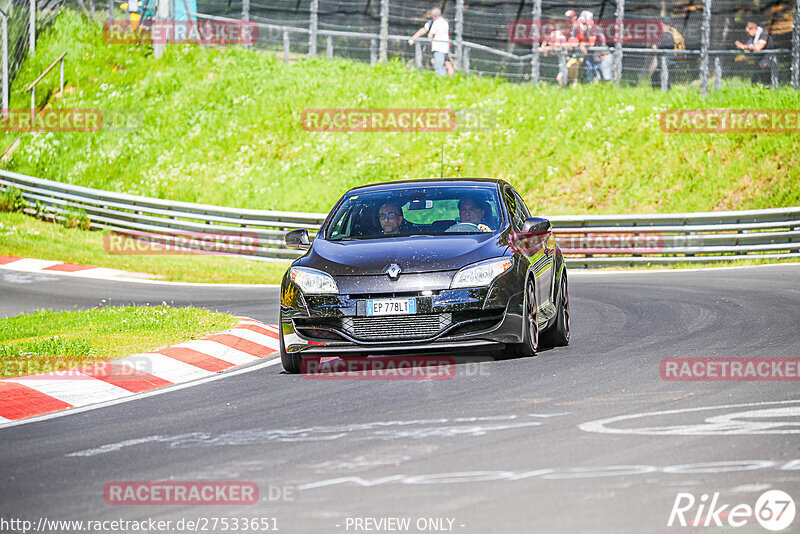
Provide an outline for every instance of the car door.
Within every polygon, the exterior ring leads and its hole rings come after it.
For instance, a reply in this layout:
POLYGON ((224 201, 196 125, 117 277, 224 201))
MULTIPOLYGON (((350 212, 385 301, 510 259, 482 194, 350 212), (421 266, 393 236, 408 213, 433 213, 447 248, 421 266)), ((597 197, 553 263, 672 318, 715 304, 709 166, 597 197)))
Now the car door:
MULTIPOLYGON (((553 269, 553 263, 555 243, 551 232, 544 239, 542 248, 531 250, 525 253, 534 271, 537 303, 539 308, 547 310, 551 308, 551 304, 553 269)), ((524 221, 532 215, 520 195, 509 185, 504 194, 511 218, 512 226, 515 231, 520 231, 524 221)))

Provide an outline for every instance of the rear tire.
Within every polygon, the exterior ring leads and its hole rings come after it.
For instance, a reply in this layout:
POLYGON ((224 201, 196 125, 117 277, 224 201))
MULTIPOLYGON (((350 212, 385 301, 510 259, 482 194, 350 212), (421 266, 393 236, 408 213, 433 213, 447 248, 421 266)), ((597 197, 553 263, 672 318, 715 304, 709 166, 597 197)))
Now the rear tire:
POLYGON ((506 354, 511 357, 526 356, 533 356, 538 348, 539 339, 538 324, 538 307, 535 292, 535 286, 533 280, 529 279, 526 284, 523 306, 523 343, 507 345, 506 354))
POLYGON ((568 346, 570 338, 570 311, 569 306, 568 283, 565 271, 561 279, 560 289, 558 298, 558 302, 556 322, 547 330, 542 333, 541 340, 542 346, 554 347, 559 346, 568 346))

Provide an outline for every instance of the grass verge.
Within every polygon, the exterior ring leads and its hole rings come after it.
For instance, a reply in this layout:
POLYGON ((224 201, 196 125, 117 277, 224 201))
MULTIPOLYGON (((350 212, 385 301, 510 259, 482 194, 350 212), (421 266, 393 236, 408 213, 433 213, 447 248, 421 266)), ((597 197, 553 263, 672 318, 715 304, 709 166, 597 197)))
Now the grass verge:
POLYGON ((162 305, 150 307, 112 307, 70 312, 39 311, 0 320, 0 361, 3 378, 63 370, 120 358, 136 353, 145 352, 194 339, 235 326, 239 322, 234 316, 191 307, 178 308, 162 305))
POLYGON ((76 263, 143 273, 154 273, 153 278, 170 281, 215 283, 278 284, 289 264, 285 262, 264 262, 235 257, 189 254, 183 255, 110 255, 105 251, 103 238, 105 231, 86 231, 38 220, 22 213, 0 212, 0 255, 7 255, 76 263))
POLYGON ((0 134, 0 143, 8 147, 18 138, 19 146, 5 159, 5 167, 26 174, 107 190, 234 207, 325 212, 347 188, 367 183, 439 176, 440 149, 444 147, 444 176, 503 177, 519 189, 532 211, 540 214, 686 212, 800 205, 800 134, 743 133, 721 134, 672 134, 661 130, 658 115, 664 109, 799 109, 800 94, 789 87, 774 91, 754 86, 726 86, 703 97, 694 84, 677 85, 669 92, 601 84, 566 90, 553 85, 538 87, 478 76, 441 78, 430 72, 418 72, 397 59, 375 66, 344 60, 304 60, 285 66, 274 54, 238 47, 201 47, 194 45, 169 45, 161 59, 154 59, 150 46, 110 44, 104 40, 101 27, 66 8, 37 43, 37 54, 26 61, 13 85, 11 108, 26 108, 28 95, 22 90, 57 56, 68 49, 66 66, 67 92, 54 99, 59 77, 50 74, 37 89, 38 106, 50 103, 56 108, 97 108, 134 118, 92 133, 0 134), (351 108, 446 108, 485 112, 497 119, 485 129, 435 133, 329 133, 305 131, 299 119, 306 108, 351 108))

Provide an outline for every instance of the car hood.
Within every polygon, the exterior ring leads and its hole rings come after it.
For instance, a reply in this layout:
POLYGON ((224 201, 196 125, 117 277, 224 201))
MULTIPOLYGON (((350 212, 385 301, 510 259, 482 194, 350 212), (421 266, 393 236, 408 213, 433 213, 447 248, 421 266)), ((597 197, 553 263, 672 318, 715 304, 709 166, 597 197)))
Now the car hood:
POLYGON ((296 264, 322 270, 334 276, 350 276, 384 274, 391 264, 397 264, 403 273, 419 273, 423 272, 456 270, 469 264, 486 259, 503 255, 507 247, 504 233, 444 236, 418 236, 383 238, 352 241, 335 242, 319 239, 315 240, 310 253, 296 264))

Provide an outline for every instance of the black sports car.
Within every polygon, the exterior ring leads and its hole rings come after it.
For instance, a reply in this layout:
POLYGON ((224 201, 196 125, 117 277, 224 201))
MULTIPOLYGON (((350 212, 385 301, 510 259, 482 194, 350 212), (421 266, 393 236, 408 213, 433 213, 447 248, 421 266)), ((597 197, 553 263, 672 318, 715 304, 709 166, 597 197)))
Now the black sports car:
POLYGON ((281 284, 280 349, 283 367, 290 373, 299 373, 309 361, 326 356, 347 357, 401 350, 408 351, 503 344, 508 355, 532 355, 541 345, 567 345, 570 334, 568 286, 564 259, 545 218, 532 217, 520 195, 506 181, 487 179, 449 179, 394 182, 355 188, 347 192, 332 209, 312 244, 305 228, 286 233, 286 246, 310 249, 288 269, 281 284))

